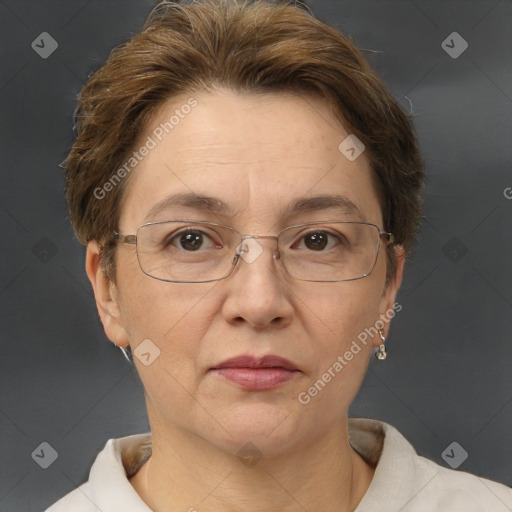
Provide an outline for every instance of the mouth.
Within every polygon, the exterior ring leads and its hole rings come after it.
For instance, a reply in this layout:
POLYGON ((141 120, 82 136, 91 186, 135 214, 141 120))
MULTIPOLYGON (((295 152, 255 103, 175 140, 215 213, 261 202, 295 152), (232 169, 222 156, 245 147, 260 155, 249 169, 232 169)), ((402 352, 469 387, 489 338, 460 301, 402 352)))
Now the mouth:
POLYGON ((212 371, 221 377, 247 390, 254 391, 260 391, 273 389, 289 381, 298 375, 302 373, 291 361, 276 355, 268 355, 261 358, 257 358, 249 355, 244 355, 229 359, 211 368, 212 371))

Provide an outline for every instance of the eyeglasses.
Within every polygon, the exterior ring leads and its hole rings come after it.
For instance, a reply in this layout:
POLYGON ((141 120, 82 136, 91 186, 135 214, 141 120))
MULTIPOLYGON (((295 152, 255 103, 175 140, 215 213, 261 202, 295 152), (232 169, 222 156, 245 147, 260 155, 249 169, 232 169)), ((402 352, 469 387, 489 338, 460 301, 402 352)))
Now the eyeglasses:
POLYGON ((113 240, 128 244, 135 244, 139 265, 145 274, 158 280, 180 283, 197 283, 221 280, 229 276, 241 258, 251 264, 263 251, 263 247, 257 242, 256 238, 272 238, 277 240, 277 250, 274 254, 274 259, 279 259, 290 276, 303 281, 326 282, 349 281, 364 278, 372 272, 377 260, 381 241, 387 244, 394 244, 393 234, 382 232, 379 227, 371 223, 340 221, 322 221, 290 226, 281 230, 277 236, 263 236, 243 234, 230 227, 212 222, 188 220, 172 220, 144 224, 138 228, 135 235, 123 235, 114 231, 113 240))

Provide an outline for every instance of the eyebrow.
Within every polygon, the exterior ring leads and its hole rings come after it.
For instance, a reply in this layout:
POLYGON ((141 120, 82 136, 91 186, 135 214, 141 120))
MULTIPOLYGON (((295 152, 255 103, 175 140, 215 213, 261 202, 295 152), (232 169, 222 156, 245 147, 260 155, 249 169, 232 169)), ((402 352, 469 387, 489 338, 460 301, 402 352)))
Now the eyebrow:
MULTIPOLYGON (((202 194, 191 193, 179 193, 168 196, 161 201, 155 204, 149 211, 145 218, 145 222, 149 222, 158 214, 166 210, 178 207, 183 207, 233 217, 237 214, 228 204, 218 198, 202 194)), ((293 201, 280 213, 283 218, 302 213, 306 213, 336 208, 346 215, 354 215, 363 221, 365 218, 355 203, 345 196, 337 194, 323 194, 314 196, 302 198, 298 198, 293 201)))

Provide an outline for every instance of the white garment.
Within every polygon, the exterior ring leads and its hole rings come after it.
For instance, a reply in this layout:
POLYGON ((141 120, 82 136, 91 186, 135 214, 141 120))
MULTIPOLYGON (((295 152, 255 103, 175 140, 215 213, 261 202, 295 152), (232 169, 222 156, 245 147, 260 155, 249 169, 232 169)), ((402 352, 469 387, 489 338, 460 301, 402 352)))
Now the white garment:
MULTIPOLYGON (((417 454, 411 444, 391 425, 376 420, 348 418, 350 444, 368 463, 377 465, 371 484, 355 512, 512 512, 512 489, 499 483, 463 472, 445 468, 417 454)), ((151 434, 140 434, 117 439, 110 439, 97 457, 91 469, 88 481, 51 506, 46 512, 152 512, 141 499, 128 480, 151 454, 151 434)))

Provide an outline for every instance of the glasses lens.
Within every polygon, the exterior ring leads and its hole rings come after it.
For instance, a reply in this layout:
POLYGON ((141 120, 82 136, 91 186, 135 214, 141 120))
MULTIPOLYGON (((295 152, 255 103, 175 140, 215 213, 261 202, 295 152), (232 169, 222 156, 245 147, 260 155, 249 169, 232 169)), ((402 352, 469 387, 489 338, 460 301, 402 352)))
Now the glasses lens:
MULTIPOLYGON (((218 280, 228 275, 232 268, 234 256, 241 246, 241 236, 233 229, 213 223, 185 221, 168 221, 141 226, 137 232, 137 254, 141 268, 147 275, 164 281, 185 282, 200 282, 218 280)), ((375 266, 380 245, 379 230, 376 226, 369 224, 346 222, 327 222, 291 227, 282 231, 279 237, 278 243, 281 260, 287 271, 292 277, 307 281, 338 281, 359 279, 369 274, 375 266)), ((245 256, 245 261, 250 264, 254 260, 245 256)))
POLYGON ((172 281, 199 282, 219 279, 223 277, 231 270, 234 253, 241 240, 239 235, 229 228, 211 223, 179 221, 170 221, 141 226, 137 232, 137 254, 141 268, 148 275, 158 279, 172 281))
POLYGON ((366 276, 374 269, 380 244, 379 230, 376 226, 368 224, 345 222, 334 222, 309 225, 289 228, 282 232, 279 241, 279 250, 285 266, 289 274, 298 279, 309 281, 337 281, 358 279, 366 276))

